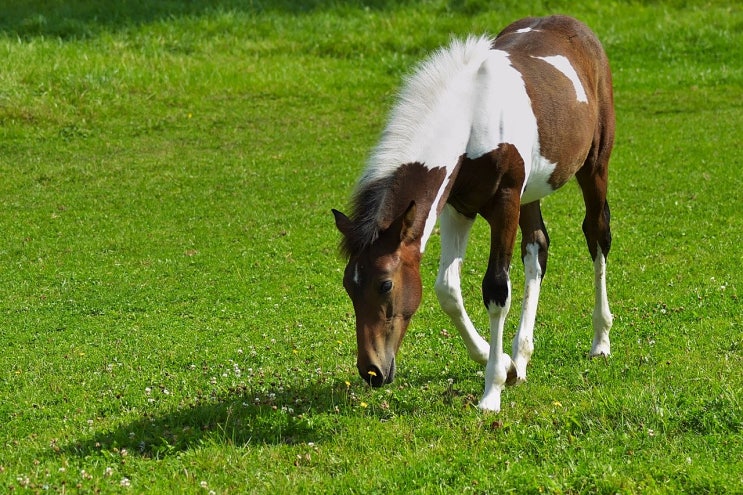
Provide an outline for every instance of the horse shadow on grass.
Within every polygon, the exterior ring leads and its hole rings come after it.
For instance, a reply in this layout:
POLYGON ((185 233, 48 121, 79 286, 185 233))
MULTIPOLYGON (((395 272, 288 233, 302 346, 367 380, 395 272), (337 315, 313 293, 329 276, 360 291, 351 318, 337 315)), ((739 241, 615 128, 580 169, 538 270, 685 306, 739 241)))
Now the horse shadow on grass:
POLYGON ((349 406, 343 397, 341 385, 317 383, 298 390, 287 390, 275 393, 257 393, 244 387, 228 390, 218 395, 208 394, 184 400, 185 404, 168 411, 153 405, 150 413, 144 407, 136 420, 127 422, 109 431, 98 432, 87 438, 74 440, 63 449, 68 454, 83 457, 100 452, 110 452, 152 458, 161 458, 187 451, 198 446, 211 444, 243 446, 256 445, 292 445, 326 440, 339 430, 339 418, 349 406))
POLYGON ((364 384, 332 383, 319 381, 299 388, 280 388, 276 393, 260 392, 244 387, 227 390, 218 395, 210 394, 184 400, 185 404, 166 412, 154 405, 151 413, 143 409, 136 420, 127 422, 111 430, 97 432, 86 438, 73 440, 61 449, 65 454, 83 457, 103 452, 151 458, 163 458, 205 445, 231 445, 239 447, 262 445, 294 445, 325 442, 343 431, 347 422, 362 417, 368 420, 387 420, 395 414, 406 414, 413 411, 397 406, 394 411, 368 407, 353 394, 364 384))

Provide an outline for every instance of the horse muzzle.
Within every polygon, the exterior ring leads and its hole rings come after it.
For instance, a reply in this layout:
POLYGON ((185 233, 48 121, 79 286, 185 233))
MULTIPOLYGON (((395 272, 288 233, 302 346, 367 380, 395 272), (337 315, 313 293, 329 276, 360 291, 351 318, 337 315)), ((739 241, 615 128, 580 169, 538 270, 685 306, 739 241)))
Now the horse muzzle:
POLYGON ((373 387, 377 388, 393 382, 396 370, 395 357, 393 356, 390 362, 387 366, 380 366, 373 364, 363 365, 360 363, 357 365, 360 376, 366 382, 373 387))

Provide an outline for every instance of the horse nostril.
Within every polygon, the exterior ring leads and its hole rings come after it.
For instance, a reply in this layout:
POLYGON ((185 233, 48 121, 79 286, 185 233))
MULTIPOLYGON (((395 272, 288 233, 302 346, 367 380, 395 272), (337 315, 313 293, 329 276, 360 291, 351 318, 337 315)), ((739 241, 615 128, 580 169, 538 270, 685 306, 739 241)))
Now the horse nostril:
POLYGON ((365 371, 359 370, 362 379, 368 383, 373 387, 377 388, 382 386, 385 382, 386 378, 378 367, 372 365, 365 371))

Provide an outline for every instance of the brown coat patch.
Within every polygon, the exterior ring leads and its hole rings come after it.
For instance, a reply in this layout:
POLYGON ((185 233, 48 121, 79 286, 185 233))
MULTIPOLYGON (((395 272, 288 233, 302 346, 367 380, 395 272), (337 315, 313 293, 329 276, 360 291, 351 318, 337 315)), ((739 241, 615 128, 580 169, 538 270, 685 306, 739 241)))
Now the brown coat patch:
POLYGON ((448 201, 456 210, 465 215, 473 217, 479 213, 483 213, 483 208, 496 193, 500 189, 518 187, 519 193, 524 180, 524 163, 519 152, 514 145, 503 143, 498 148, 475 159, 463 158, 451 190, 448 201))
POLYGON ((591 148, 601 137, 601 127, 614 126, 613 113, 605 108, 612 103, 611 79, 607 59, 599 42, 591 30, 584 25, 571 18, 563 16, 553 16, 545 18, 529 18, 518 21, 501 32, 494 42, 493 47, 508 52, 512 64, 523 76, 538 124, 540 151, 541 155, 558 166, 549 181, 554 190, 566 183, 585 162, 591 148), (567 58, 575 70, 587 97, 588 103, 578 101, 572 82, 556 68, 547 62, 536 57, 549 57, 561 55, 567 58), (518 33, 525 28, 532 28, 530 32, 518 33))
POLYGON ((360 252, 372 245, 383 231, 387 229, 395 219, 404 213, 413 200, 417 204, 416 217, 412 230, 419 239, 422 234, 426 219, 438 191, 446 176, 446 169, 440 167, 429 169, 423 164, 415 162, 402 165, 392 175, 361 185, 352 199, 352 212, 350 216, 351 225, 344 234, 341 245, 341 250, 347 257, 360 252))

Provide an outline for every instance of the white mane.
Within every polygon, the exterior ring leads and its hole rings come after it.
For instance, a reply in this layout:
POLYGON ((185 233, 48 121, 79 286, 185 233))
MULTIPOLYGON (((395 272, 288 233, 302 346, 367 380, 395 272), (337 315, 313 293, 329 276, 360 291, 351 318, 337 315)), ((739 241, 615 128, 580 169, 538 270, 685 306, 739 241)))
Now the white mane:
POLYGON ((485 36, 471 36, 464 40, 453 40, 449 46, 439 50, 419 65, 406 80, 379 143, 372 154, 358 185, 360 187, 373 181, 387 177, 404 163, 420 162, 429 167, 454 167, 458 158, 464 151, 467 142, 472 111, 475 74, 491 50, 492 38, 485 36))

